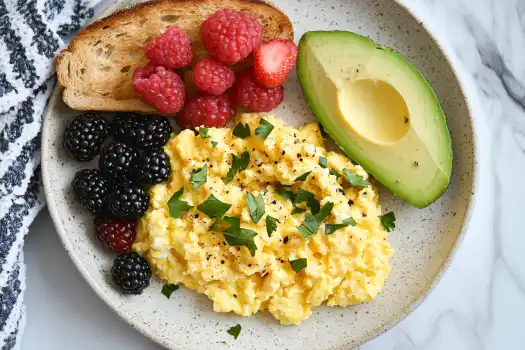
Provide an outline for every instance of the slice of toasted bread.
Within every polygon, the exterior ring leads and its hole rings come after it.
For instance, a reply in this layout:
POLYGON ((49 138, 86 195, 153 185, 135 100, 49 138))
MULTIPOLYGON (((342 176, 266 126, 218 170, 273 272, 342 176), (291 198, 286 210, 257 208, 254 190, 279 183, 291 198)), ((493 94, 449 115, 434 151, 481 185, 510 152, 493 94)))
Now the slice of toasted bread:
POLYGON ((274 38, 293 39, 293 27, 287 16, 278 9, 265 2, 256 0, 159 0, 139 4, 117 12, 88 26, 73 39, 68 48, 62 51, 57 57, 56 68, 59 84, 64 87, 63 96, 64 102, 73 109, 83 110, 130 111, 157 114, 156 110, 139 99, 132 85, 132 74, 135 69, 148 64, 143 52, 144 45, 153 38, 163 32, 167 27, 175 25, 187 32, 192 40, 196 58, 205 57, 206 51, 200 38, 199 31, 201 23, 217 10, 224 7, 252 13, 260 20, 263 26, 263 41, 268 41, 274 38))

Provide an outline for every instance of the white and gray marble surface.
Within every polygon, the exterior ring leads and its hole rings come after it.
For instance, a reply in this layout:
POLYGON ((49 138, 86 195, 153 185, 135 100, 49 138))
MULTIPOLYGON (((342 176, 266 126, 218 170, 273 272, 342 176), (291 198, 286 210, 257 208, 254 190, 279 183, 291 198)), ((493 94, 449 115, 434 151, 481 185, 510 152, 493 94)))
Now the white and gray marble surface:
MULTIPOLYGON (((474 105, 480 149, 480 163, 479 192, 473 217, 464 241, 453 263, 438 286, 415 312, 393 329, 359 348, 363 350, 416 349, 478 350, 487 349, 519 350, 525 348, 525 226, 522 222, 525 218, 525 0, 401 0, 422 17, 432 31, 450 48, 474 105)), ((26 297, 27 311, 27 327, 22 350, 74 349, 79 350, 161 349, 117 317, 95 294, 81 277, 62 248, 46 210, 37 218, 28 236, 25 251, 28 272, 26 297)))

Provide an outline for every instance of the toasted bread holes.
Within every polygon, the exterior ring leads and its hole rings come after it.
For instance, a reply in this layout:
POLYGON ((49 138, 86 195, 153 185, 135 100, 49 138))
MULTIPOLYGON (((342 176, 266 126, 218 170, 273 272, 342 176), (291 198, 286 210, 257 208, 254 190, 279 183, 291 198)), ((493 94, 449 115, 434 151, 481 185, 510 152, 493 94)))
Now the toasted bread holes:
POLYGON ((165 15, 160 18, 163 22, 173 23, 179 20, 181 16, 173 15, 165 15))
POLYGON ((122 67, 120 71, 123 73, 126 73, 130 70, 131 66, 127 65, 129 66, 122 67))

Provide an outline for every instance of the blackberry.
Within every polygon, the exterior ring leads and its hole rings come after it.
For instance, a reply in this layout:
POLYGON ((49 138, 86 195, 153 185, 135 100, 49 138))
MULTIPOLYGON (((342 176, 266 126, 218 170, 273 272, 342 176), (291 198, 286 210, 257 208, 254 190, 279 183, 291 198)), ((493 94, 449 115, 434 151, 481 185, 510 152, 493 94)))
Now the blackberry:
POLYGON ((131 251, 131 248, 134 242, 136 235, 136 223, 132 221, 127 221, 114 218, 95 219, 95 232, 98 239, 108 248, 117 253, 123 253, 131 251))
POLYGON ((130 113, 125 114, 121 113, 116 116, 112 125, 112 131, 115 138, 120 141, 134 146, 140 149, 158 148, 164 146, 169 139, 172 132, 172 128, 170 123, 167 118, 160 116, 148 116, 130 113))
POLYGON ((133 183, 125 183, 116 186, 108 196, 107 205, 108 212, 115 217, 125 220, 134 221, 143 216, 148 207, 149 197, 145 190, 140 185, 133 183))
POLYGON ((141 294, 144 289, 148 287, 152 275, 151 270, 146 259, 142 257, 137 253, 133 252, 129 253, 125 253, 118 256, 115 260, 111 272, 114 280, 120 287, 124 294, 141 294))
POLYGON ((65 148, 76 160, 84 162, 90 161, 96 157, 104 140, 108 133, 108 121, 100 115, 92 112, 88 112, 75 118, 69 122, 65 130, 63 144, 65 148))
POLYGON ((96 169, 84 169, 76 173, 72 182, 73 191, 76 197, 79 201, 88 211, 94 215, 98 215, 104 210, 106 201, 110 191, 109 184, 100 171, 96 169))
POLYGON ((138 151, 123 143, 116 142, 107 145, 102 149, 99 160, 99 167, 103 174, 111 181, 117 183, 127 182, 132 180, 138 158, 138 151))
POLYGON ((171 166, 169 157, 162 148, 157 149, 144 151, 144 152, 140 158, 137 169, 137 178, 139 182, 150 185, 162 183, 168 179, 170 175, 171 166))

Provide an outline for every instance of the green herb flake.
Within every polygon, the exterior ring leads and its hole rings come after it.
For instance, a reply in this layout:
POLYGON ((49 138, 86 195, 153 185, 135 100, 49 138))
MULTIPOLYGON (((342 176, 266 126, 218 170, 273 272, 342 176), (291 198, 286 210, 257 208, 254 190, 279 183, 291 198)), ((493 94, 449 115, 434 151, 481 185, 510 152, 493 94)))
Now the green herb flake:
POLYGON ((311 192, 303 189, 301 188, 296 194, 293 202, 296 204, 302 203, 303 202, 307 202, 312 199, 314 198, 314 193, 311 192))
POLYGON ((226 178, 223 180, 225 184, 227 184, 231 182, 237 173, 243 170, 247 169, 250 160, 250 156, 248 152, 249 151, 245 151, 241 154, 240 158, 233 154, 232 157, 233 158, 231 167, 227 174, 226 178))
POLYGON ((292 210, 291 215, 300 214, 305 212, 306 210, 302 208, 296 207, 294 207, 293 212, 292 210))
POLYGON ((338 180, 341 176, 341 174, 336 171, 337 170, 331 169, 329 170, 329 174, 335 176, 338 180))
POLYGON ((389 232, 395 228, 395 222, 396 220, 395 215, 392 211, 387 213, 379 216, 381 224, 385 231, 389 232))
POLYGON ((347 169, 343 169, 343 173, 345 177, 351 185, 356 187, 363 188, 369 186, 369 182, 359 175, 353 173, 349 170, 347 169))
POLYGON ((192 171, 191 174, 191 182, 193 189, 197 189, 207 181, 208 168, 205 164, 201 169, 197 169, 192 171))
POLYGON ((267 215, 265 220, 266 224, 266 228, 268 236, 269 237, 271 237, 273 232, 275 232, 277 228, 277 226, 278 220, 275 218, 269 215, 267 215))
POLYGON ((178 284, 164 284, 161 291, 163 295, 164 295, 169 299, 172 293, 180 288, 178 284))
POLYGON ((249 193, 248 192, 246 201, 250 212, 250 216, 256 225, 264 215, 265 214, 265 210, 264 199, 262 193, 259 193, 259 194, 256 200, 255 196, 251 193, 249 193))
POLYGON ((318 231, 321 224, 329 215, 333 208, 334 204, 330 202, 326 203, 315 216, 310 213, 307 213, 304 220, 303 224, 297 227, 298 230, 303 237, 307 239, 310 239, 312 235, 318 231))
POLYGON ((340 224, 326 224, 325 227, 325 234, 331 234, 340 229, 346 227, 351 226, 355 226, 357 225, 356 221, 352 218, 351 217, 346 219, 340 224))
POLYGON ((248 124, 242 125, 242 123, 240 121, 235 127, 233 130, 233 135, 239 138, 244 139, 250 136, 251 135, 250 128, 248 124))
POLYGON ((223 217, 227 211, 231 208, 231 204, 225 203, 221 201, 211 194, 204 202, 197 206, 197 209, 211 218, 217 218, 219 219, 223 217))
POLYGON ((183 195, 184 188, 182 188, 174 194, 170 199, 168 202, 168 206, 170 214, 171 217, 174 218, 178 219, 182 218, 183 214, 183 212, 185 212, 193 208, 193 206, 189 205, 186 201, 182 201, 178 199, 183 195))
POLYGON ((292 191, 291 192, 291 187, 287 186, 280 186, 277 191, 280 196, 287 200, 294 201, 294 195, 292 191))
POLYGON ((326 157, 321 156, 319 160, 319 165, 323 168, 327 168, 328 164, 327 159, 326 157))
POLYGON ((235 340, 237 339, 241 331, 241 326, 240 324, 236 324, 238 325, 234 326, 227 330, 227 333, 233 336, 235 340))
POLYGON ((204 139, 212 137, 209 134, 209 129, 201 126, 200 128, 199 126, 199 132, 201 139, 204 139))
POLYGON ((293 270, 297 273, 307 267, 307 258, 299 258, 301 259, 289 260, 289 262, 293 270))
POLYGON ((232 227, 227 229, 223 232, 226 242, 231 246, 246 246, 249 250, 252 256, 254 256, 257 249, 254 239, 257 235, 255 231, 232 226, 232 227))
POLYGON ((311 172, 310 170, 309 172, 307 172, 296 178, 294 181, 300 182, 301 181, 305 181, 311 172))
POLYGON ((312 214, 316 215, 320 210, 320 202, 314 198, 308 200, 307 204, 310 209, 312 213, 312 214))
POLYGON ((258 126, 255 130, 255 135, 266 139, 272 131, 274 128, 274 126, 270 123, 264 119, 261 118, 260 121, 260 126, 258 126))
POLYGON ((212 147, 214 147, 215 148, 218 144, 218 142, 216 141, 211 141, 212 147))

